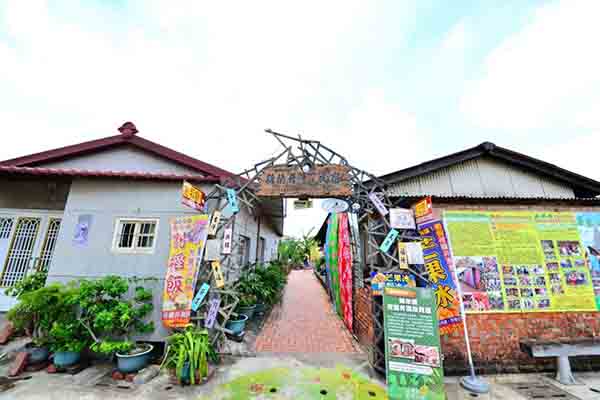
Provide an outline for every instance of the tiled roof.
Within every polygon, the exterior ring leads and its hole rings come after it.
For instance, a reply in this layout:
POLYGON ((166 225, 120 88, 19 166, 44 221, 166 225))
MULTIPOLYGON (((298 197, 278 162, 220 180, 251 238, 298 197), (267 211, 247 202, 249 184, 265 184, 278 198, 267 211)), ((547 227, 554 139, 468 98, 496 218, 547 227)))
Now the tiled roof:
POLYGON ((8 166, 0 166, 0 175, 23 175, 27 176, 84 177, 117 178, 124 178, 146 180, 157 180, 174 181, 187 180, 200 183, 202 182, 209 183, 219 182, 219 177, 205 177, 200 175, 182 174, 157 173, 135 172, 131 171, 91 170, 81 169, 59 168, 26 167, 8 166))

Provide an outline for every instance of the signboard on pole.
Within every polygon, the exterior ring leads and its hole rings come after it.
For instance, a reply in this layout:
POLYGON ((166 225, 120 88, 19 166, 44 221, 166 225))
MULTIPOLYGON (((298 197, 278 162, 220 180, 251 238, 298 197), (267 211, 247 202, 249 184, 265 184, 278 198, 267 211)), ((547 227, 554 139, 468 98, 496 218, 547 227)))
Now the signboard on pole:
POLYGON ((261 176, 257 195, 267 197, 298 197, 302 198, 337 197, 335 196, 346 197, 352 195, 352 186, 350 180, 350 167, 343 165, 315 165, 309 171, 305 172, 298 166, 274 166, 265 168, 261 176))
POLYGON ((416 225, 412 209, 394 208, 389 209, 390 219, 390 227, 398 229, 407 229, 412 230, 416 229, 416 225))
POLYGON ((206 197, 204 193, 199 189, 195 187, 188 182, 184 181, 182 188, 182 204, 199 211, 204 211, 205 205, 205 201, 206 197))
POLYGON ((222 254, 227 255, 231 254, 232 250, 233 240, 233 226, 234 225, 230 224, 225 227, 223 235, 223 241, 222 254))
POLYGON ((431 289, 423 288, 399 288, 386 285, 383 298, 384 310, 385 346, 387 372, 388 394, 391 400, 410 399, 445 400, 441 349, 436 309, 435 297, 431 289))

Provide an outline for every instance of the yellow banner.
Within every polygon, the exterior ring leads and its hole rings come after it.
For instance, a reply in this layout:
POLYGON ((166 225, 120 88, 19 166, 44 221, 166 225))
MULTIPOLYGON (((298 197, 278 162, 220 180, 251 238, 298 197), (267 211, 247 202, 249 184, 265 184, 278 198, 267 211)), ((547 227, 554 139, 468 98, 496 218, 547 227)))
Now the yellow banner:
POLYGON ((445 211, 444 217, 451 245, 454 263, 463 294, 465 309, 469 312, 537 312, 560 311, 596 311, 596 305, 589 256, 581 240, 575 213, 559 212, 555 213, 547 212, 506 211, 492 212, 466 211, 445 211))
POLYGON ((198 269, 201 263, 207 236, 209 219, 207 215, 194 216, 175 218, 170 221, 171 233, 170 250, 164 289, 162 315, 163 324, 167 327, 183 327, 190 322, 192 300, 194 295, 194 287, 198 269))

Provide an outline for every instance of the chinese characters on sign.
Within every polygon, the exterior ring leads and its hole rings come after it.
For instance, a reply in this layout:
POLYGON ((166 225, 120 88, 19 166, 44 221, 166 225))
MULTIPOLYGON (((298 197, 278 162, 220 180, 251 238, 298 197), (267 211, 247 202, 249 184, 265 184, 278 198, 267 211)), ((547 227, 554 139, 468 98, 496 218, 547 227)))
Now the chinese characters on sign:
POLYGON ((443 225, 440 221, 432 221, 425 224, 419 225, 419 231, 423 240, 421 244, 422 248, 424 263, 424 268, 430 282, 435 295, 439 322, 440 326, 440 333, 445 334, 451 332, 460 327, 461 318, 460 313, 459 301, 455 283, 452 274, 452 260, 443 225))
POLYGON ((223 235, 223 241, 222 254, 227 255, 231 254, 232 250, 233 240, 233 228, 232 224, 230 224, 225 227, 223 235))
POLYGON ((368 196, 371 201, 373 204, 377 209, 381 216, 386 216, 389 212, 382 201, 379 198, 376 193, 370 193, 368 196))
POLYGON ((435 298, 430 288, 397 288, 386 284, 383 301, 384 309, 385 346, 388 393, 390 400, 415 399, 444 400, 445 396, 443 377, 442 359, 437 317, 435 310, 435 298))
POLYGON ((228 206, 230 210, 233 214, 235 214, 239 212, 239 206, 236 191, 233 189, 228 189, 226 190, 228 201, 228 206))
POLYGON ((208 232, 208 236, 212 236, 216 235, 218 227, 221 217, 221 212, 220 212, 216 210, 212 213, 211 217, 208 232))
POLYGON ((197 311, 203 300, 208 292, 210 288, 209 284, 207 283, 203 283, 193 300, 192 303, 192 309, 193 311, 197 311))
POLYGON ((343 197, 352 195, 352 190, 350 179, 349 167, 341 165, 315 165, 307 172, 302 171, 299 167, 277 166, 269 167, 264 170, 260 179, 259 189, 257 193, 258 196, 273 197, 323 197, 338 196, 343 197))
POLYGON ((217 315, 221 301, 220 297, 216 296, 216 297, 210 299, 209 302, 209 309, 207 317, 205 323, 205 327, 208 329, 212 329, 216 320, 217 315))
POLYGON ((208 215, 198 215, 171 219, 171 236, 169 258, 167 264, 167 270, 163 295, 162 320, 165 327, 182 327, 189 323, 194 292, 195 278, 202 259, 207 237, 208 215))
POLYGON ((405 229, 412 230, 416 229, 416 227, 413 212, 411 209, 392 208, 389 210, 390 218, 390 227, 397 229, 405 229))
POLYGON ((385 286, 400 288, 401 287, 415 287, 416 283, 414 277, 407 271, 403 271, 399 272, 384 273, 378 272, 371 272, 371 287, 373 296, 379 296, 383 295, 383 290, 385 286))
POLYGON ((225 283, 221 268, 220 262, 218 261, 212 261, 211 265, 213 273, 213 277, 217 288, 221 288, 224 287, 225 283))
POLYGON ((430 221, 433 217, 433 211, 431 197, 428 196, 414 205, 414 213, 417 223, 424 223, 430 221))
POLYGON ((399 268, 402 270, 409 269, 408 255, 407 252, 407 243, 402 242, 398 242, 398 252, 399 268))
POLYGON ((184 181, 182 188, 182 204, 199 211, 204 211, 205 203, 205 194, 199 189, 195 187, 189 183, 184 181))
POLYGON ((399 232, 394 229, 391 229, 386 237, 380 246, 380 250, 385 253, 385 252, 389 252, 388 251, 393 244, 397 238, 399 234, 399 232))

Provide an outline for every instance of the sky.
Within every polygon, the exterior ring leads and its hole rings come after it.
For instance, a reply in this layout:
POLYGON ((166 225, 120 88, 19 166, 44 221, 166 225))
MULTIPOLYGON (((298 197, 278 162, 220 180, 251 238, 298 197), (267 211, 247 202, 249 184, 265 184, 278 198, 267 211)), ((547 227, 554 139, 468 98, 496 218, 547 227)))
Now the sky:
MULTIPOLYGON (((265 128, 320 141, 345 156, 354 165, 375 174, 384 174, 489 141, 600 180, 600 170, 595 163, 600 137, 600 55, 598 51, 600 0, 508 1, 391 0, 202 2, 195 0, 79 1, 3 0, 0 5, 0 160, 115 134, 124 121, 134 121, 142 136, 236 173, 273 155, 280 145, 264 132, 265 128)), ((315 209, 296 212, 289 206, 285 233, 297 236, 321 225, 324 216, 317 201, 315 209)))

